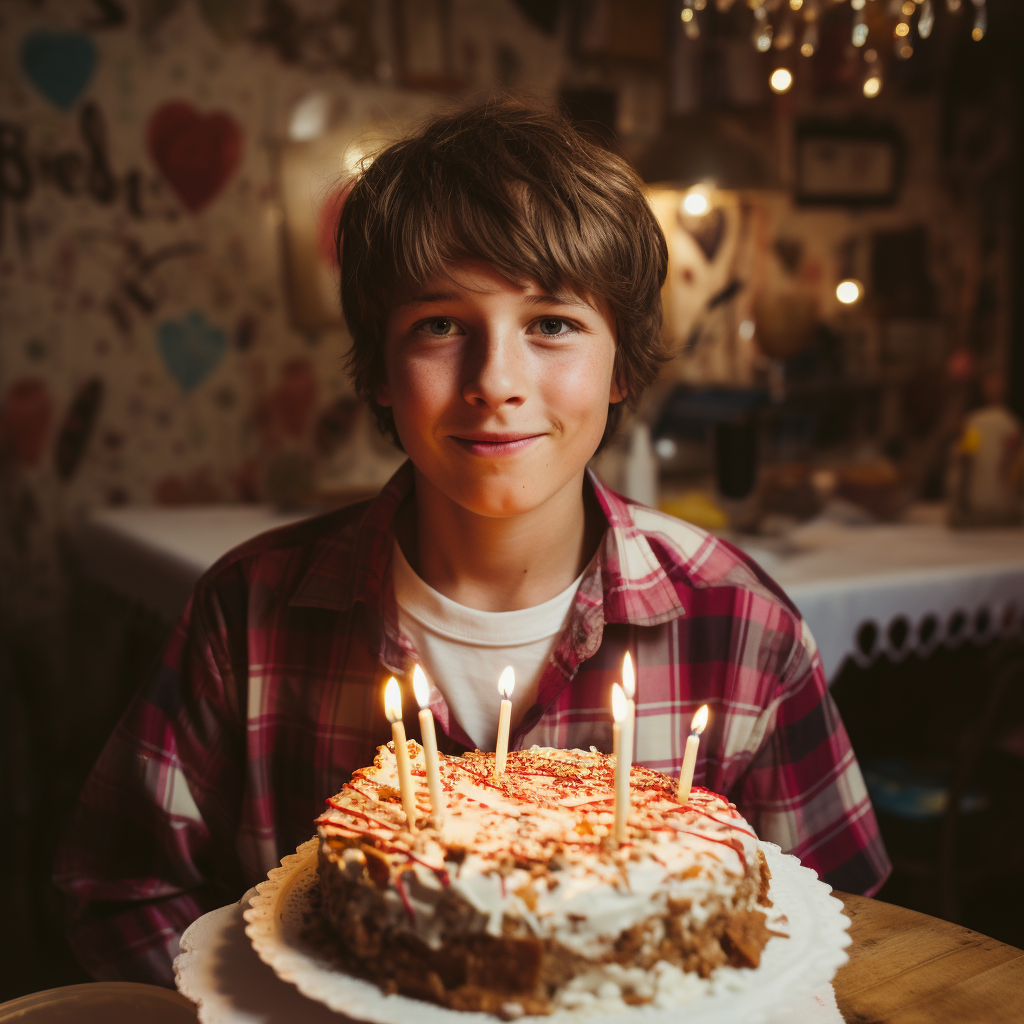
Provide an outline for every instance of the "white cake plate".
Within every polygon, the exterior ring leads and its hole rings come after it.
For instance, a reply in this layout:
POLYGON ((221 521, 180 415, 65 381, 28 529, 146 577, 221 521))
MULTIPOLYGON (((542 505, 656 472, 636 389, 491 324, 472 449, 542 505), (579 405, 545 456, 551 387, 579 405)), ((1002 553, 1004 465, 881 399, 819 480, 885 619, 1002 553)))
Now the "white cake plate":
MULTIPOLYGON (((342 972, 324 943, 308 936, 319 915, 316 875, 316 838, 285 858, 249 899, 203 916, 185 932, 174 968, 179 991, 198 1004, 202 1024, 268 1024, 299 1019, 305 1024, 337 1024, 339 1015, 377 1024, 493 1024, 498 1018, 486 1013, 456 1011, 400 995, 385 995, 376 985, 342 972), (241 916, 249 923, 241 935, 241 916)), ((829 983, 837 968, 847 961, 848 924, 842 905, 815 873, 772 844, 761 843, 772 875, 773 917, 785 914, 788 937, 770 938, 757 969, 722 968, 688 1002, 667 1008, 644 1006, 605 1010, 595 1005, 519 1019, 519 1024, 576 1024, 596 1020, 603 1024, 677 1024, 684 1004, 686 1024, 765 1024, 791 1009, 790 1020, 840 1021, 829 983)))

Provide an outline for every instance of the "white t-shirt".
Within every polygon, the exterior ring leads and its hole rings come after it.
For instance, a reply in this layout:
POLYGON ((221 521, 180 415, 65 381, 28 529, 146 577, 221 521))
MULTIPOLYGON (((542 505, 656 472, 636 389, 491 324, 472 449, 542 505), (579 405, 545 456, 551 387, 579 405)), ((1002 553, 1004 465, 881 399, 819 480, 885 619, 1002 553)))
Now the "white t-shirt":
POLYGON ((505 666, 512 665, 515 672, 512 720, 514 724, 535 703, 539 681, 570 612, 583 574, 559 595, 537 606, 505 612, 478 611, 456 603, 430 587, 414 572, 396 541, 393 551, 392 567, 400 630, 413 644, 423 669, 444 697, 450 711, 470 739, 482 750, 494 750, 501 699, 496 685, 505 666))

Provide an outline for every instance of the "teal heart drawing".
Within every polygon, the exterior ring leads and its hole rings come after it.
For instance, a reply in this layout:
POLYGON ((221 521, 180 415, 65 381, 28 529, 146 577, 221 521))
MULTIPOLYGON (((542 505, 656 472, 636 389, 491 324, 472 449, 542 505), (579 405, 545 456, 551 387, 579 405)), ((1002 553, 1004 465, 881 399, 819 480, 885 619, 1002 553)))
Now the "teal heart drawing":
POLYGON ((178 320, 166 320, 157 327, 158 346, 169 370, 186 392, 191 391, 213 371, 225 353, 227 345, 226 333, 220 328, 209 322, 201 312, 191 311, 178 320))
POLYGON ((96 50, 92 39, 83 33, 68 31, 37 30, 28 34, 23 41, 20 53, 21 64, 25 73, 42 94, 61 110, 70 110, 92 77, 96 64, 96 50))

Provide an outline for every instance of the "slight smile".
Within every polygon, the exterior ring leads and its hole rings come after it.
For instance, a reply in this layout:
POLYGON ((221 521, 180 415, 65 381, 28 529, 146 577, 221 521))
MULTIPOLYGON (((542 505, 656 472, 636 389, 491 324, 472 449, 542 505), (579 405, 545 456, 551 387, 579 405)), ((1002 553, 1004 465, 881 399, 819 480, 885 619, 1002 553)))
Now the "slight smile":
POLYGON ((512 455, 522 451, 535 441, 544 436, 544 434, 530 434, 530 435, 506 433, 504 434, 470 434, 462 436, 451 435, 452 439, 466 450, 480 456, 493 457, 512 455))

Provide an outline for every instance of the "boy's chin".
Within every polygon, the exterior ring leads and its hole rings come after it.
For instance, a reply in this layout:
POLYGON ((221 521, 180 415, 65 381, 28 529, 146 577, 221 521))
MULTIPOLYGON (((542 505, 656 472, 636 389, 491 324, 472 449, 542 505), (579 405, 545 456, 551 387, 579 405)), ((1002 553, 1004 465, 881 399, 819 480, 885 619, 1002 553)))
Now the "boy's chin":
POLYGON ((555 480, 551 481, 514 479, 509 480, 493 479, 468 484, 464 481, 444 490, 449 498, 467 512, 489 519, 506 519, 529 514, 564 492, 565 487, 575 485, 575 477, 569 480, 555 480))

